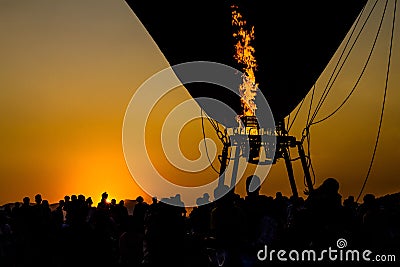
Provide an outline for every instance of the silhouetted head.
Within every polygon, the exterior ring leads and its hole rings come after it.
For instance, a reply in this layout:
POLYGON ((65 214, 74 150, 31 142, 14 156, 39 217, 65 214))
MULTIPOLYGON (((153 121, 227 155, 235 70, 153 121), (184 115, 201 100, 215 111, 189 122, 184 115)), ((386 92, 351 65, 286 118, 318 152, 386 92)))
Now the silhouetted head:
POLYGON ((77 195, 73 194, 72 196, 71 194, 71 201, 76 201, 78 199, 77 195))
POLYGON ((220 186, 218 185, 214 190, 214 199, 217 200, 219 199, 226 194, 230 190, 229 186, 225 185, 220 186))
POLYGON ((26 196, 26 197, 23 198, 23 202, 25 205, 29 205, 30 203, 30 198, 26 196))
POLYGON ((64 196, 65 203, 66 202, 70 201, 70 197, 71 196, 68 195, 64 196))
POLYGON ((210 203, 210 197, 208 193, 204 193, 202 197, 197 198, 196 201, 197 206, 205 205, 206 204, 210 203))
POLYGON ((207 203, 209 202, 210 198, 210 197, 208 193, 204 193, 203 196, 204 201, 207 203))
POLYGON ((365 205, 370 206, 374 205, 375 203, 375 199, 376 201, 375 195, 371 194, 367 194, 363 197, 363 201, 365 205))
POLYGON ((125 202, 124 204, 124 200, 120 200, 119 203, 120 206, 124 206, 125 202))
POLYGON ((142 196, 138 196, 136 199, 136 200, 138 203, 142 203, 144 200, 142 196))
POLYGON ((79 194, 78 196, 78 200, 82 202, 85 202, 85 196, 83 194, 79 194))
POLYGON ((10 213, 11 211, 11 204, 6 204, 4 207, 4 211, 6 211, 6 213, 10 213))
POLYGON ((157 200, 158 202, 157 197, 152 197, 152 202, 153 204, 157 204, 157 200))
POLYGON ((111 199, 111 203, 112 205, 116 205, 116 199, 112 198, 114 199, 111 199))
POLYGON ((44 207, 49 207, 49 203, 48 200, 44 200, 43 199, 42 204, 44 207))
POLYGON ((261 184, 260 178, 256 175, 252 175, 248 177, 247 176, 246 183, 246 191, 247 195, 258 195, 260 190, 261 184))
POLYGON ((325 193, 330 194, 334 194, 338 193, 339 187, 339 182, 334 178, 330 177, 330 178, 325 179, 320 187, 320 190, 324 191, 322 192, 325 193))
POLYGON ((93 201, 91 197, 88 197, 86 200, 86 202, 89 206, 93 204, 93 201))
POLYGON ((42 200, 42 198, 41 194, 37 194, 36 196, 35 194, 35 201, 37 204, 41 204, 42 200))
POLYGON ((107 199, 108 197, 108 193, 107 192, 103 192, 102 195, 102 199, 107 199))

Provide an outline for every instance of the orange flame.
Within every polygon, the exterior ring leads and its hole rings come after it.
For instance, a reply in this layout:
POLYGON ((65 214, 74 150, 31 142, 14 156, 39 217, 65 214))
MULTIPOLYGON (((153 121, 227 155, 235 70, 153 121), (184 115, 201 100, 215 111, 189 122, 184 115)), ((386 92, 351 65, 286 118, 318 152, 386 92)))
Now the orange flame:
POLYGON ((257 67, 257 63, 254 54, 255 50, 251 43, 254 39, 254 26, 252 26, 250 30, 246 29, 246 22, 243 17, 238 11, 238 6, 232 4, 232 25, 238 30, 232 34, 237 41, 235 45, 235 53, 234 58, 239 64, 243 65, 242 85, 240 85, 239 92, 241 97, 241 101, 243 109, 243 116, 255 116, 255 112, 257 108, 254 101, 258 84, 256 83, 255 76, 255 71, 257 67))

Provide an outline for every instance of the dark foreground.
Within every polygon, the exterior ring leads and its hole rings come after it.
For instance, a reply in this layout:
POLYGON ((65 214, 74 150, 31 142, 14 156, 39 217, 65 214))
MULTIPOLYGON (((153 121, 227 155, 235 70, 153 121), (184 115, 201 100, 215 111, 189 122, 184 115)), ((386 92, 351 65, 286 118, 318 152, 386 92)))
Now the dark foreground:
POLYGON ((102 201, 94 206, 90 198, 80 195, 66 196, 53 211, 47 201, 36 195, 34 205, 27 196, 22 204, 18 203, 12 208, 8 205, 0 216, 0 266, 148 266, 180 266, 185 267, 246 266, 321 265, 356 264, 366 265, 379 262, 379 266, 399 265, 400 259, 400 199, 399 194, 378 198, 370 194, 365 195, 362 203, 356 203, 352 197, 342 200, 338 193, 339 185, 334 179, 327 179, 314 193, 306 198, 287 198, 278 193, 273 197, 261 195, 256 191, 244 197, 231 193, 215 202, 208 202, 206 197, 188 214, 184 208, 169 205, 155 199, 149 205, 139 196, 133 211, 129 211, 123 201, 109 203, 105 193, 102 201))

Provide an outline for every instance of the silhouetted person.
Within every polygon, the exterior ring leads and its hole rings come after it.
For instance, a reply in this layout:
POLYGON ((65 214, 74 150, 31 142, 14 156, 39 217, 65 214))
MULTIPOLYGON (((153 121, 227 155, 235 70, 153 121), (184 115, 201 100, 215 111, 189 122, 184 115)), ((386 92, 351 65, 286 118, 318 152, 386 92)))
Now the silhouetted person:
POLYGON ((343 209, 344 219, 346 223, 345 228, 347 238, 348 237, 354 242, 355 237, 356 239, 355 232, 359 226, 358 225, 357 213, 358 205, 355 201, 354 196, 350 195, 343 202, 343 209))
POLYGON ((156 212, 159 205, 159 201, 158 201, 157 197, 152 197, 152 202, 148 207, 145 214, 145 220, 146 218, 146 217, 152 214, 152 212, 156 212))
POLYGON ((181 200, 181 196, 180 194, 176 194, 176 195, 171 197, 168 199, 164 199, 164 202, 170 204, 177 207, 175 208, 180 212, 183 217, 186 217, 186 210, 184 202, 181 200))
POLYGON ((71 221, 70 217, 72 216, 71 213, 72 213, 71 210, 71 202, 70 197, 69 195, 65 195, 64 198, 64 205, 63 209, 65 212, 65 222, 66 224, 70 224, 70 219, 71 221))
POLYGON ((100 201, 97 205, 97 209, 109 211, 110 205, 108 202, 108 194, 107 192, 103 192, 101 196, 101 200, 100 201))
POLYGON ((215 248, 217 253, 216 258, 220 258, 223 257, 226 265, 223 266, 241 266, 241 258, 242 252, 247 241, 246 222, 244 210, 235 203, 236 196, 232 190, 216 201, 215 207, 211 212, 211 231, 216 241, 215 248))
POLYGON ((276 219, 280 221, 279 223, 282 224, 286 223, 287 218, 287 214, 288 200, 285 196, 283 196, 281 192, 276 192, 275 197, 273 201, 274 211, 276 218, 276 219))
POLYGON ((33 212, 33 216, 32 220, 33 220, 34 233, 38 235, 36 238, 38 238, 43 230, 43 226, 42 224, 44 220, 44 207, 42 204, 42 198, 41 194, 37 194, 36 196, 35 194, 35 203, 32 208, 33 212))
POLYGON ((255 263, 256 261, 256 254, 259 249, 265 245, 272 246, 276 244, 278 233, 278 224, 273 204, 273 198, 264 195, 260 195, 261 181, 257 175, 251 175, 246 178, 246 195, 242 205, 246 218, 246 245, 243 251, 248 261, 255 263))
POLYGON ((138 230, 138 228, 132 220, 132 216, 128 216, 126 226, 124 230, 120 236, 118 245, 119 251, 118 263, 122 266, 142 266, 143 256, 143 249, 144 233, 138 230))
POLYGON ((133 220, 135 224, 139 229, 139 231, 144 232, 144 221, 146 212, 148 208, 148 205, 144 200, 142 196, 138 196, 136 199, 136 203, 133 209, 132 214, 133 220))
POLYGON ((28 228, 29 233, 24 234, 23 246, 22 250, 24 251, 24 264, 29 264, 33 266, 48 266, 50 263, 49 258, 45 256, 50 238, 50 231, 49 227, 50 223, 50 209, 47 201, 43 202, 41 194, 35 194, 35 203, 32 207, 29 202, 29 198, 24 198, 24 203, 22 207, 24 211, 25 215, 29 217, 28 221, 29 225, 28 228))
POLYGON ((311 228, 306 231, 309 231, 312 237, 311 244, 314 247, 325 247, 334 244, 339 238, 343 238, 345 233, 345 221, 341 199, 342 198, 338 191, 339 191, 339 182, 334 178, 326 178, 320 186, 313 191, 308 197, 305 202, 306 207, 311 215, 308 222, 311 228))
POLYGON ((289 200, 287 211, 287 220, 285 226, 285 230, 284 234, 283 239, 284 244, 291 244, 293 248, 303 245, 305 244, 302 241, 303 237, 309 234, 303 231, 308 228, 302 223, 308 224, 308 222, 302 219, 306 213, 304 203, 305 203, 304 198, 300 197, 291 196, 289 200))
POLYGON ((96 224, 103 225, 107 224, 109 223, 110 215, 111 215, 110 210, 110 205, 108 202, 108 193, 103 191, 100 202, 97 204, 96 215, 96 224))
POLYGON ((51 209, 48 200, 44 199, 46 200, 43 200, 41 206, 42 204, 42 223, 45 230, 46 228, 46 232, 50 227, 51 219, 51 209))
POLYGON ((149 205, 157 205, 158 202, 157 197, 152 197, 152 203, 149 205))
POLYGON ((62 199, 60 199, 58 205, 54 211, 52 211, 52 222, 53 220, 55 230, 57 231, 61 230, 62 227, 64 223, 64 214, 63 210, 65 203, 66 202, 62 199))
POLYGON ((8 211, 0 211, 0 266, 13 266, 14 264, 14 241, 12 228, 9 222, 8 211))
POLYGON ((116 218, 115 219, 118 226, 121 230, 121 231, 125 231, 127 226, 129 214, 127 207, 125 205, 125 201, 121 199, 116 207, 116 215, 115 213, 116 218))
POLYGON ((84 227, 87 222, 87 215, 88 217, 89 208, 86 202, 86 198, 83 194, 79 194, 74 202, 73 207, 73 220, 72 222, 73 226, 80 227, 84 227))
POLYGON ((192 209, 188 216, 187 225, 190 236, 186 243, 187 251, 187 256, 193 264, 191 266, 195 267, 198 266, 200 267, 209 265, 209 260, 206 253, 207 247, 209 243, 214 241, 211 237, 211 227, 210 223, 211 219, 211 212, 214 206, 214 203, 209 201, 209 196, 206 192, 202 197, 200 197, 196 200, 197 206, 192 209))
POLYGON ((202 197, 199 197, 196 201, 197 207, 193 208, 189 215, 190 226, 192 234, 199 238, 203 238, 207 237, 210 233, 210 229, 211 211, 213 207, 212 202, 211 204, 209 200, 209 196, 206 192, 202 197))
POLYGON ((88 197, 85 202, 86 202, 87 210, 88 208, 88 213, 86 219, 87 222, 91 224, 92 222, 93 224, 94 216, 94 215, 96 211, 96 207, 93 207, 93 201, 91 197, 88 197))
POLYGON ((216 200, 220 198, 226 194, 230 189, 228 185, 222 184, 224 185, 218 185, 214 190, 214 200, 216 200))
POLYGON ((374 194, 366 194, 363 198, 363 203, 359 206, 358 213, 358 219, 361 224, 359 229, 360 231, 360 246, 371 249, 373 248, 378 249, 382 249, 390 238, 389 234, 386 229, 389 227, 388 214, 384 211, 384 206, 381 206, 374 194))
POLYGON ((151 213, 147 212, 146 213, 144 225, 145 226, 143 248, 143 262, 144 266, 184 266, 186 261, 185 258, 184 246, 185 230, 185 219, 182 213, 182 207, 179 207, 168 204, 162 199, 157 205, 157 209, 153 209, 151 213))
POLYGON ((202 197, 197 198, 196 201, 197 206, 206 205, 204 204, 209 204, 210 202, 210 197, 208 193, 204 193, 202 197))
POLYGON ((92 207, 93 203, 93 201, 91 197, 88 197, 85 202, 86 202, 87 205, 90 209, 92 207))
POLYGON ((42 205, 42 198, 41 194, 37 194, 36 196, 35 194, 35 204, 33 207, 33 212, 34 218, 33 218, 35 225, 35 227, 39 227, 38 223, 39 224, 40 224, 43 218, 44 214, 44 209, 42 205))
POLYGON ((32 257, 30 247, 33 241, 33 209, 30 202, 30 198, 27 196, 22 199, 22 204, 18 210, 19 215, 15 218, 15 222, 18 226, 18 233, 16 237, 16 264, 19 266, 24 266, 29 263, 32 257))
POLYGON ((22 221, 21 215, 21 211, 20 206, 21 208, 21 203, 19 202, 15 202, 13 207, 11 211, 11 225, 16 236, 20 235, 21 227, 21 219, 22 221))

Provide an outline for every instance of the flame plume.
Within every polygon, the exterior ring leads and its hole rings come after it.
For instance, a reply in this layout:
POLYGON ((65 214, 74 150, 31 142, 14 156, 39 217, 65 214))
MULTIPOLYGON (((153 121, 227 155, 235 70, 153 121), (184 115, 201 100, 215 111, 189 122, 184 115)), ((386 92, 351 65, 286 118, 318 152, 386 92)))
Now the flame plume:
POLYGON ((251 44, 255 37, 254 34, 254 25, 248 30, 247 23, 238 11, 238 6, 232 5, 231 7, 232 11, 232 25, 236 31, 232 34, 236 41, 234 58, 243 68, 242 82, 240 86, 239 91, 241 98, 241 102, 243 109, 243 116, 255 116, 255 112, 257 108, 254 101, 258 84, 256 83, 255 76, 255 71, 257 67, 257 63, 254 55, 255 51, 254 47, 251 44))

